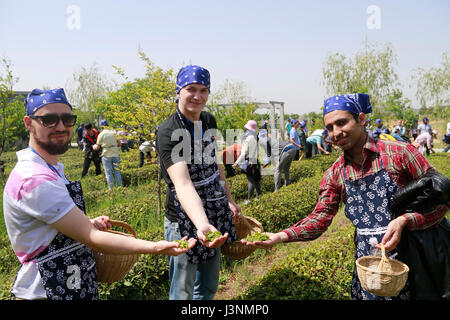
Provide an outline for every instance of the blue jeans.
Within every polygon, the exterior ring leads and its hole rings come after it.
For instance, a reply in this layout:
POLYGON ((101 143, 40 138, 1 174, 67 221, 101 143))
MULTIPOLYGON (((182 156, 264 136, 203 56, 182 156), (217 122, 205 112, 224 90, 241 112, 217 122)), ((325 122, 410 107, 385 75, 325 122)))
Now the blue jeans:
MULTIPOLYGON (((170 300, 212 300, 218 288, 220 269, 220 249, 217 249, 216 255, 205 263, 193 264, 188 262, 187 255, 183 254, 175 257, 169 255, 169 277, 171 282, 169 297, 170 300)), ((180 240, 181 236, 179 230, 178 222, 170 222, 166 217, 164 222, 165 236, 166 241, 180 240)))
POLYGON ((120 157, 102 157, 102 162, 104 169, 108 186, 110 190, 114 187, 114 176, 118 187, 122 187, 122 180, 120 170, 120 157))

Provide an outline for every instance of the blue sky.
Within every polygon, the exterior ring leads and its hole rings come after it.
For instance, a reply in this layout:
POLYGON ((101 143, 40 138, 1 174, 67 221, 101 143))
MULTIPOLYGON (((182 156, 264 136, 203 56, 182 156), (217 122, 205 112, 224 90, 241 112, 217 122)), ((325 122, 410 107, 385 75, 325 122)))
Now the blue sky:
POLYGON ((450 0, 415 1, 397 0, 350 0, 296 1, 278 0, 182 1, 174 0, 158 1, 118 0, 114 1, 98 0, 57 0, 24 1, 0 0, 0 57, 8 57, 13 62, 13 71, 21 79, 14 89, 25 90, 45 86, 64 87, 76 69, 96 62, 105 74, 117 80, 112 65, 121 66, 131 78, 143 76, 144 68, 136 52, 140 46, 157 66, 178 69, 183 65, 191 63, 202 65, 211 71, 212 91, 228 79, 245 83, 251 97, 260 102, 272 100, 285 101, 285 112, 302 114, 313 111, 318 112, 325 98, 325 91, 320 82, 322 65, 327 55, 338 52, 351 57, 361 49, 365 38, 372 42, 393 44, 398 60, 396 69, 406 97, 414 100, 414 91, 409 88, 413 68, 439 66, 444 52, 450 50, 450 0), (370 16, 366 11, 371 4, 380 8, 380 29, 369 29, 366 23, 370 16), (72 17, 66 11, 73 4, 80 9, 80 28, 69 29, 66 22, 72 17))

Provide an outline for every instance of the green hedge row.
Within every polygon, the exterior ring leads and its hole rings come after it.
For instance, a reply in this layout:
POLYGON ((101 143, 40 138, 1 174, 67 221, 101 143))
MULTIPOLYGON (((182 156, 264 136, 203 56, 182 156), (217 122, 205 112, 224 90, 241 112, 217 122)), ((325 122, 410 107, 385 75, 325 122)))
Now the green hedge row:
MULTIPOLYGON (((99 298, 105 300, 127 300, 131 299, 138 300, 167 300, 170 287, 168 267, 168 258, 164 255, 140 255, 138 261, 126 276, 120 281, 110 284, 99 284, 99 298)), ((155 228, 155 227, 142 232, 137 232, 137 238, 153 241, 164 239, 164 232, 163 228, 155 228)))
POLYGON ((270 232, 277 232, 294 224, 311 213, 314 209, 316 205, 318 197, 318 190, 322 176, 316 174, 315 176, 302 179, 296 183, 283 187, 276 192, 268 193, 262 196, 257 200, 253 200, 247 205, 243 207, 243 214, 256 218, 263 226, 265 231, 270 232))
POLYGON ((344 228, 331 234, 329 238, 312 241, 308 246, 304 246, 275 265, 253 285, 240 295, 233 299, 239 300, 311 300, 334 299, 345 300, 350 299, 350 285, 353 271, 354 257, 353 227, 349 225, 344 228))

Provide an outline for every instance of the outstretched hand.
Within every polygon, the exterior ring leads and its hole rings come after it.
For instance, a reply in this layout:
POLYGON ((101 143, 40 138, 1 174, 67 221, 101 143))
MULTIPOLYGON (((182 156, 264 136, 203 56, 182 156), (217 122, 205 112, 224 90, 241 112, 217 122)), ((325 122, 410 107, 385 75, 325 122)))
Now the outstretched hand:
POLYGON ((275 244, 283 242, 287 240, 287 236, 284 232, 281 232, 277 233, 266 233, 269 237, 269 239, 264 241, 258 241, 250 242, 245 239, 241 239, 241 243, 242 243, 249 246, 261 249, 267 249, 271 248, 275 244))
POLYGON ((191 238, 188 240, 187 236, 181 239, 182 240, 187 240, 188 242, 188 247, 186 248, 181 248, 179 243, 175 241, 170 242, 165 240, 158 241, 157 243, 158 253, 161 254, 172 256, 177 256, 185 253, 191 249, 193 248, 197 241, 195 238, 191 238))
POLYGON ((227 233, 224 234, 217 238, 212 241, 208 241, 206 237, 206 234, 211 231, 214 232, 218 231, 215 227, 209 224, 208 224, 201 226, 197 231, 197 235, 199 240, 205 247, 212 248, 218 248, 225 244, 229 234, 227 233))

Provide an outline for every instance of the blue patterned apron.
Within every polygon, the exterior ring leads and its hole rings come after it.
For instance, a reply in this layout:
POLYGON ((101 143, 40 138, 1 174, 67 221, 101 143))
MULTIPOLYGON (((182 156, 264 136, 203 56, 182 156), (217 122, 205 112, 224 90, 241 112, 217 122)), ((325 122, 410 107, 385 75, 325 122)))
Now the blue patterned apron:
MULTIPOLYGON (((345 214, 355 227, 355 260, 363 256, 373 255, 376 249, 371 244, 371 238, 375 238, 377 243, 381 243, 383 237, 391 220, 391 214, 389 210, 392 198, 398 188, 397 184, 392 180, 384 166, 380 157, 378 155, 378 159, 382 170, 354 181, 348 181, 345 168, 344 172, 347 201, 345 209, 345 214)), ((408 284, 402 290, 397 297, 381 297, 371 294, 362 287, 358 277, 355 263, 351 286, 351 293, 352 299, 365 300, 408 299, 409 293, 408 284)), ((396 259, 397 255, 397 248, 387 253, 390 259, 396 259)))
MULTIPOLYGON (((59 232, 45 250, 27 261, 34 260, 36 261, 48 299, 53 300, 98 300, 98 286, 94 255, 92 250, 83 244, 76 241, 59 232)), ((65 185, 68 191, 75 204, 86 214, 85 209, 85 204, 80 181, 75 181, 65 185)), ((52 165, 48 164, 51 169, 60 175, 58 171, 52 165)))
MULTIPOLYGON (((236 240, 235 229, 231 211, 229 207, 228 200, 224 189, 220 183, 220 176, 216 160, 209 164, 205 163, 197 156, 196 160, 193 146, 191 143, 191 163, 187 165, 191 180, 202 202, 206 214, 211 225, 212 225, 223 234, 227 232, 229 233, 226 243, 230 243, 236 240)), ((196 234, 197 230, 194 225, 185 212, 180 203, 174 187, 172 187, 171 191, 174 197, 174 205, 180 230, 181 237, 198 238, 196 234)), ((204 263, 216 255, 219 250, 214 248, 207 248, 198 241, 192 249, 187 252, 188 261, 193 264, 204 263)), ((202 138, 193 143, 202 142, 202 151, 207 150, 211 150, 211 157, 215 159, 215 147, 211 148, 210 144, 216 144, 213 137, 209 142, 202 138)), ((178 117, 186 130, 189 123, 186 126, 187 119, 177 110, 178 117)), ((193 130, 189 131, 194 134, 193 130)))

